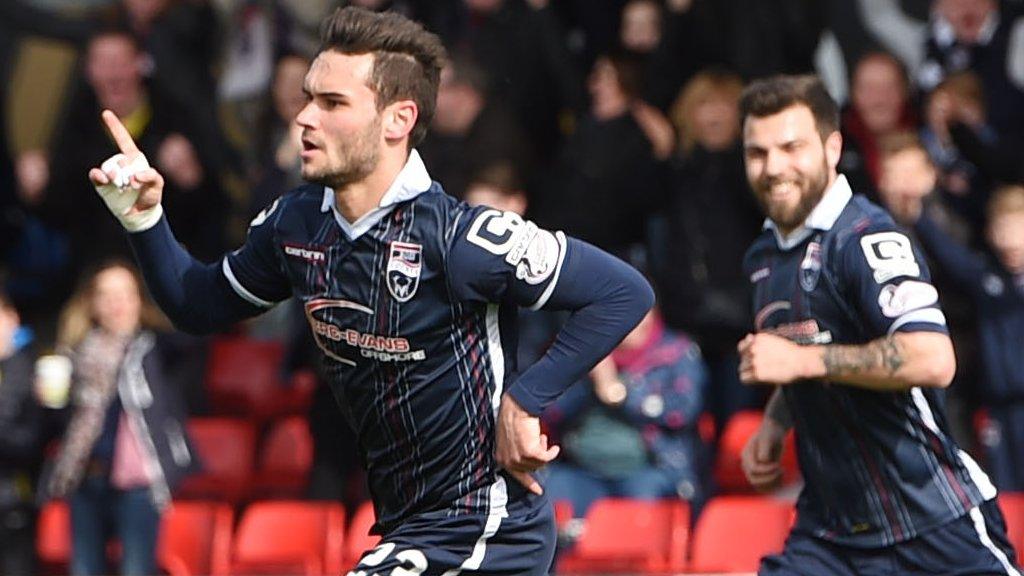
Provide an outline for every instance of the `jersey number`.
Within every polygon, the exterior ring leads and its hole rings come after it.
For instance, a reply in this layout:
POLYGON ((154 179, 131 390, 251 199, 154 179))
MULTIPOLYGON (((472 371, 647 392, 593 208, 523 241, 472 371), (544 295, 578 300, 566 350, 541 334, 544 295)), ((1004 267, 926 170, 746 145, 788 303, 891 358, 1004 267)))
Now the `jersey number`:
MULTIPOLYGON (((418 576, 424 573, 428 567, 428 562, 425 556, 421 551, 413 549, 399 551, 394 558, 403 563, 403 567, 396 567, 391 571, 389 576, 418 576)), ((359 566, 373 567, 378 566, 393 552, 396 546, 394 543, 382 543, 360 561, 359 566)), ((374 576, 362 570, 349 572, 347 576, 374 576)))

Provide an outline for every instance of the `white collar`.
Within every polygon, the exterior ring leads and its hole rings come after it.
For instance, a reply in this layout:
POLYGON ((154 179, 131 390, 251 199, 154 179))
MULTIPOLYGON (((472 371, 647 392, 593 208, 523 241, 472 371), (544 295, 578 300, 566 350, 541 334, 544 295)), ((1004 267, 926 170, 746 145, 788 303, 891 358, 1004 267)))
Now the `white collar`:
MULTIPOLYGON (((933 37, 938 45, 943 48, 951 46, 956 42, 956 35, 951 23, 943 17, 936 15, 933 22, 932 33, 933 37)), ((987 16, 979 32, 976 44, 982 46, 986 45, 990 43, 998 27, 1000 19, 999 11, 995 10, 987 16)))
POLYGON ((395 204, 411 199, 429 190, 431 186, 432 181, 420 156, 414 148, 410 153, 406 163, 383 196, 378 206, 361 217, 354 223, 349 223, 340 213, 337 208, 334 190, 329 187, 324 187, 324 195, 321 207, 321 212, 333 211, 336 221, 350 239, 354 240, 369 230, 391 211, 395 204))
POLYGON ((825 192, 822 198, 800 227, 790 233, 788 237, 783 237, 776 224, 770 219, 765 220, 763 228, 772 230, 780 249, 789 250, 801 243, 816 230, 826 231, 831 229, 852 197, 852 190, 845 176, 840 173, 834 182, 825 192))

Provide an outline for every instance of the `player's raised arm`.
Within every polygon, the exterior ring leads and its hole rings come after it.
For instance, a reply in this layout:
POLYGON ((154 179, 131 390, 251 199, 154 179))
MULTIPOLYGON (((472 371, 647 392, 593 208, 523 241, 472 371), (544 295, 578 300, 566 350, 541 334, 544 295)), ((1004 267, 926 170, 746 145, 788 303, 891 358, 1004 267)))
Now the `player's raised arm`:
MULTIPOLYGON (((226 276, 227 264, 206 265, 192 258, 176 240, 163 214, 161 204, 164 182, 163 178, 149 163, 119 119, 110 110, 104 110, 102 118, 119 151, 100 166, 90 170, 89 177, 99 195, 113 215, 124 226, 149 290, 161 308, 179 329, 194 333, 209 332, 262 312, 263 307, 243 297, 226 276)), ((238 252, 244 258, 248 245, 238 252)))
POLYGON ((111 212, 129 232, 139 232, 153 227, 162 215, 161 201, 164 182, 163 178, 148 162, 145 156, 139 149, 128 131, 114 113, 109 110, 103 110, 101 117, 108 131, 117 146, 119 153, 106 160, 101 166, 90 170, 89 177, 98 193, 111 212))

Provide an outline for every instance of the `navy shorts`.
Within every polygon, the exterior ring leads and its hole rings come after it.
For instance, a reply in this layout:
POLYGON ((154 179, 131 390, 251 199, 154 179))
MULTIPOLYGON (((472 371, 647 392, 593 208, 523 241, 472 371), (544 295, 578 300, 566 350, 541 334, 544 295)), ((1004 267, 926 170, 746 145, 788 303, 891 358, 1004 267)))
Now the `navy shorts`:
POLYGON ((528 493, 513 481, 500 478, 491 488, 491 509, 489 514, 453 516, 445 510, 416 515, 406 520, 383 539, 376 548, 365 553, 347 576, 455 576, 463 574, 484 574, 492 576, 547 576, 551 566, 555 549, 556 531, 552 506, 546 497, 528 493))
POLYGON ((843 546, 805 534, 791 533, 781 554, 765 557, 760 564, 759 576, 817 576, 825 574, 843 576, 906 575, 939 575, 951 576, 974 575, 1019 575, 1020 571, 1015 562, 1015 553, 1006 536, 1005 523, 995 501, 991 500, 973 509, 966 515, 946 525, 904 542, 884 548, 862 549, 843 546))

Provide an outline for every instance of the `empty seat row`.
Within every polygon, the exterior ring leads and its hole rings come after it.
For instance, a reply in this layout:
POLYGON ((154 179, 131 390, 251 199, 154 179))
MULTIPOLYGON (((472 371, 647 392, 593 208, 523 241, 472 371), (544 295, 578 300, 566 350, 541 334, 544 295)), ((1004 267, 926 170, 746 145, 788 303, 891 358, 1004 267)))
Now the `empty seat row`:
MULTIPOLYGON (((376 544, 376 538, 367 535, 374 518, 372 506, 367 504, 360 508, 347 532, 344 508, 336 503, 289 501, 268 501, 256 502, 246 507, 236 527, 231 506, 224 503, 192 501, 175 501, 163 515, 158 546, 158 566, 172 576, 276 573, 314 576, 339 573, 357 561, 362 552, 376 544)), ((37 552, 43 564, 59 572, 66 572, 71 552, 70 520, 67 504, 56 500, 46 505, 40 515, 37 530, 37 552)))
MULTIPOLYGON (((626 573, 670 574, 684 572, 755 572, 762 556, 780 551, 794 519, 792 503, 767 497, 739 495, 715 498, 706 505, 691 534, 688 505, 678 500, 656 502, 613 499, 597 501, 588 513, 584 529, 573 547, 559 558, 559 574, 626 573)), ((380 538, 368 534, 375 515, 369 502, 358 509, 346 531, 343 506, 335 503, 283 501, 259 501, 246 507, 236 527, 231 506, 224 503, 176 501, 164 516, 158 550, 158 565, 172 576, 272 573, 309 575, 336 574, 356 564, 362 554, 376 545, 380 538)), ((37 552, 47 566, 66 567, 70 553, 70 526, 66 504, 54 501, 45 507, 38 522, 37 552)), ((1010 540, 1019 552, 1024 549, 1024 494, 1002 494, 998 500, 1007 521, 1010 540)), ((572 516, 565 503, 556 503, 556 515, 562 523, 572 516)))

